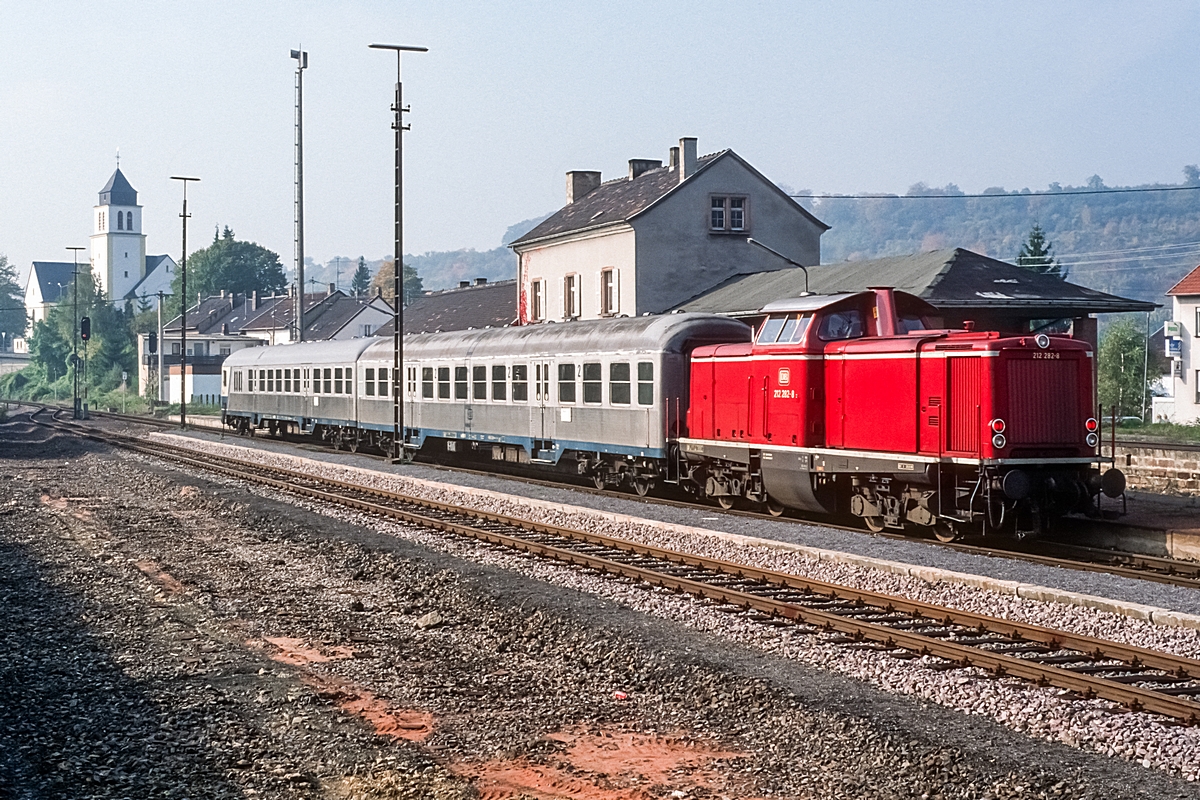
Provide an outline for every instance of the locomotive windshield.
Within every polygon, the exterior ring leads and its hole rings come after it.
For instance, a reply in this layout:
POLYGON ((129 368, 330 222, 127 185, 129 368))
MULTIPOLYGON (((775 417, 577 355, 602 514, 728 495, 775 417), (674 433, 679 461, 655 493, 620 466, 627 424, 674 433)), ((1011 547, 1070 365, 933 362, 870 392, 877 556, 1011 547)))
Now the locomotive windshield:
POLYGON ((757 344, 783 344, 798 343, 806 332, 813 316, 809 313, 793 314, 777 314, 769 316, 760 330, 757 340, 757 344))

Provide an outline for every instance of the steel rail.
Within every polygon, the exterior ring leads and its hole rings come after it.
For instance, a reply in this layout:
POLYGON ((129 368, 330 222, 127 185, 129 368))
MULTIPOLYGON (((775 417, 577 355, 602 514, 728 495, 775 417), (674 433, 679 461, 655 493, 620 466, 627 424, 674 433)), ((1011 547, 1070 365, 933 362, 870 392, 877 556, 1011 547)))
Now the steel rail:
MULTIPOLYGON (((1031 545, 1042 552, 1032 552, 999 545, 982 545, 959 542, 945 543, 887 531, 876 532, 817 517, 811 518, 796 516, 800 521, 846 531, 946 548, 967 554, 1006 558, 1031 563, 1184 587, 1200 589, 1200 563, 1144 554, 1132 553, 1047 540, 1037 541, 1031 545)), ((457 473, 492 476, 500 473, 529 484, 557 488, 568 486, 573 490, 596 495, 612 495, 609 491, 573 483, 558 482, 516 473, 505 472, 499 473, 433 462, 427 466, 457 473)), ((702 503, 659 497, 639 497, 642 502, 685 508, 697 509, 760 519, 778 519, 772 515, 744 509, 718 509, 702 503)), ((94 412, 94 416, 105 416, 133 423, 164 427, 175 427, 172 423, 157 419, 110 412, 94 412)))
POLYGON ((282 468, 204 454, 172 444, 152 443, 121 435, 97 433, 72 425, 79 435, 160 458, 167 454, 175 462, 390 519, 459 535, 728 604, 876 643, 883 649, 904 650, 1023 679, 1122 704, 1130 708, 1165 715, 1190 724, 1200 723, 1200 703, 1132 683, 1179 683, 1200 679, 1200 661, 1124 644, 801 577, 494 513, 474 510, 282 468), (1079 656, 1051 657, 1061 661, 1086 662, 1085 671, 1135 674, 1108 678, 953 640, 912 630, 950 626, 1009 638, 1007 643, 984 638, 989 644, 1035 644, 1047 652, 1072 650, 1079 656), (771 592, 804 593, 821 603, 834 602, 861 616, 907 614, 903 629, 770 596, 771 592), (477 526, 481 522, 601 547, 613 553, 599 555, 477 526), (668 571, 619 561, 613 554, 649 558, 667 565, 668 571), (708 582, 670 573, 669 567, 684 566, 712 573, 708 582), (718 577, 754 582, 761 593, 712 583, 718 577), (416 507, 423 512, 397 507, 394 503, 416 507), (1166 675, 1139 675, 1149 669, 1166 675), (1123 663, 1100 666, 1101 660, 1123 663))

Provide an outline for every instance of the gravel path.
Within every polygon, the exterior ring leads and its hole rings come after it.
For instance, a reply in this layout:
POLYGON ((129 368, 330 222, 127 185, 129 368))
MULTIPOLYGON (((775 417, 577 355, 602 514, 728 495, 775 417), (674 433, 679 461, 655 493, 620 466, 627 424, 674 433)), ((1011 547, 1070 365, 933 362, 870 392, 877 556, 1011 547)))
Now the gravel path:
MULTIPOLYGON (((423 464, 391 466, 377 457, 336 452, 324 447, 301 445, 298 451, 306 458, 437 481, 467 488, 481 488, 503 493, 668 522, 846 552, 859 555, 1043 586, 1200 615, 1200 590, 1102 574, 1057 568, 1013 560, 961 553, 922 541, 905 541, 872 536, 865 532, 846 531, 790 520, 772 520, 725 514, 718 509, 692 509, 644 502, 632 496, 614 492, 602 495, 572 489, 534 485, 506 476, 466 474, 423 464)), ((183 434, 202 440, 259 448, 272 452, 297 454, 297 445, 260 438, 223 437, 210 432, 195 431, 183 434)))
MULTIPOLYGON (((581 592, 595 577, 390 525, 362 526, 266 497, 229 482, 192 477, 154 463, 53 436, 22 446, 0 427, 0 607, 13 610, 0 617, 0 797, 546 797, 567 795, 616 800, 650 797, 1192 797, 1195 786, 1160 771, 1028 737, 985 719, 893 694, 797 660, 786 644, 764 653, 762 628, 671 595, 608 582, 608 598, 581 592), (620 763, 605 754, 637 755, 620 763)), ((997 693, 1007 684, 959 677, 997 693)), ((1114 717, 1096 710, 1101 724, 1131 716, 1114 717)))

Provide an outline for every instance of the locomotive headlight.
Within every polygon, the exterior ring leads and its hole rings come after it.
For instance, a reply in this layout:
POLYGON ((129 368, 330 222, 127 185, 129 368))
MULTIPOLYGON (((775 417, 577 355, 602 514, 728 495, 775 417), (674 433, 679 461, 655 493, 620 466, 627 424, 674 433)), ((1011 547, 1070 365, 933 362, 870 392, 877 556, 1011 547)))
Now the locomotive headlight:
POLYGON ((1085 424, 1085 429, 1090 433, 1094 433, 1098 431, 1099 427, 1099 422, 1094 418, 1089 418, 1085 424))
POLYGON ((1048 348, 1050 344, 1050 338, 1045 334, 1038 334, 1035 338, 1035 342, 1039 348, 1044 349, 1048 348))
POLYGON ((998 434, 1003 433, 1006 428, 1005 422, 1001 419, 998 418, 993 420, 988 424, 993 433, 998 434))
POLYGON ((1088 433, 1086 437, 1086 442, 1089 447, 1094 447, 1099 443, 1099 439, 1096 433, 1088 433))
POLYGON ((1004 435, 1000 433, 996 433, 992 439, 992 444, 995 449, 1003 449, 1006 445, 1006 439, 1004 435))

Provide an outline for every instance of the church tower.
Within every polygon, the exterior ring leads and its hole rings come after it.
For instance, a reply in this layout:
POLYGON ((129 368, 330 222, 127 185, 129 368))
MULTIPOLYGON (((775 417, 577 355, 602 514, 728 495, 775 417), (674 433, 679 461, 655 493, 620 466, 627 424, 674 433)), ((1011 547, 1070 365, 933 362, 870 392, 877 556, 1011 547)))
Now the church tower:
POLYGON ((143 278, 146 270, 146 238, 142 232, 142 209, 137 203, 137 194, 118 167, 99 195, 99 202, 93 212, 93 232, 90 238, 91 248, 91 265, 110 301, 119 308, 123 307, 126 297, 143 278))

